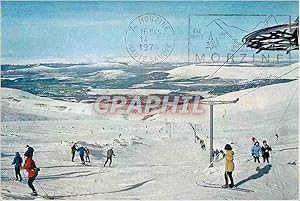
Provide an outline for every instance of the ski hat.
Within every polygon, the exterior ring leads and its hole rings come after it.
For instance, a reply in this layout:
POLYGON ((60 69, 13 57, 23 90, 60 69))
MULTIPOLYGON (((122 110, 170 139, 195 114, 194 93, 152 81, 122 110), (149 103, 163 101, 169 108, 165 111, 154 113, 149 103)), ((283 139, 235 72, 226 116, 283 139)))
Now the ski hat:
POLYGON ((224 148, 226 150, 232 150, 232 148, 230 144, 226 144, 224 148))
POLYGON ((27 152, 25 152, 24 156, 27 157, 32 157, 32 155, 27 152))

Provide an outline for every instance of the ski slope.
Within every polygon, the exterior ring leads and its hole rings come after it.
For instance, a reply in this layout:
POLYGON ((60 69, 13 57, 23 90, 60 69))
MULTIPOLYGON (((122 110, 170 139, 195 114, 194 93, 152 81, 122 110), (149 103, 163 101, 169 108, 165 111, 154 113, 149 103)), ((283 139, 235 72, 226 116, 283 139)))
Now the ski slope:
MULTIPOLYGON (((64 200, 91 199, 205 199, 299 199, 298 150, 298 128, 299 104, 297 87, 298 81, 263 87, 243 97, 251 89, 227 94, 214 99, 230 100, 240 97, 239 101, 233 105, 215 106, 215 135, 214 144, 215 148, 222 149, 226 143, 231 143, 235 154, 235 170, 233 174, 236 185, 254 192, 244 192, 222 189, 201 187, 195 184, 204 181, 211 183, 224 184, 224 160, 216 162, 213 167, 202 173, 209 163, 208 151, 201 150, 199 143, 194 143, 194 136, 193 131, 187 123, 192 121, 203 125, 198 127, 198 134, 208 146, 208 119, 209 112, 208 107, 205 114, 196 119, 189 119, 183 116, 178 116, 174 119, 165 118, 161 115, 146 121, 128 120, 123 118, 103 117, 92 112, 92 105, 81 103, 72 103, 41 98, 19 90, 1 88, 1 116, 2 120, 1 129, 2 144, 1 157, 1 191, 2 199, 35 199, 29 195, 31 192, 27 185, 26 180, 22 182, 14 181, 14 170, 11 164, 15 152, 25 153, 25 144, 31 144, 35 148, 34 156, 37 166, 41 168, 37 181, 52 198, 64 200), (251 141, 253 135, 260 141, 267 140, 273 149, 270 160, 271 164, 256 164, 252 161, 246 161, 250 157, 251 141), (91 164, 87 166, 81 166, 78 155, 75 162, 71 162, 71 148, 72 142, 78 142, 82 145, 89 147, 91 154, 91 164), (113 160, 113 168, 103 167, 106 158, 106 152, 112 146, 116 155, 113 160), (278 142, 274 137, 276 128, 279 135, 278 142), (296 161, 296 165, 287 164, 292 161, 296 161), (288 104, 289 105, 283 118, 281 118, 288 104), (175 123, 171 123, 171 133, 169 123, 173 119, 175 123)), ((42 195, 46 195, 35 182, 36 191, 42 195)), ((39 196, 36 199, 45 199, 39 196)))
MULTIPOLYGON (((299 64, 298 62, 290 65, 279 67, 270 66, 268 67, 263 67, 249 66, 246 64, 239 66, 235 67, 230 65, 222 67, 222 70, 218 71, 212 78, 233 79, 253 80, 256 79, 273 79, 297 67, 299 64)), ((186 65, 167 71, 169 73, 168 77, 170 80, 183 79, 187 79, 199 76, 208 77, 214 73, 222 64, 214 66, 205 65, 201 66, 193 65, 186 65)), ((287 79, 295 79, 299 78, 298 71, 294 71, 283 77, 287 79)))

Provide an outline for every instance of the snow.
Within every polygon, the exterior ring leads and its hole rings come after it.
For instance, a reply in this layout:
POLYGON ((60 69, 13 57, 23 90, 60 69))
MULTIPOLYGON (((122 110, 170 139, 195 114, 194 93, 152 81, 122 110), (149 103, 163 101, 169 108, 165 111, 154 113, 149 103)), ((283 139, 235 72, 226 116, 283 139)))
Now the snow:
POLYGON ((93 95, 111 95, 115 94, 130 95, 144 95, 159 94, 163 94, 163 95, 167 94, 171 92, 171 90, 167 90, 149 89, 90 89, 90 93, 89 91, 88 94, 93 95))
POLYGON ((45 66, 41 65, 39 65, 29 68, 20 69, 14 70, 9 70, 6 72, 14 72, 29 73, 36 73, 47 72, 51 72, 55 71, 55 68, 45 66))
MULTIPOLYGON (((299 63, 295 63, 284 67, 272 67, 274 66, 266 67, 259 67, 247 66, 247 64, 238 67, 234 66, 226 65, 219 70, 214 76, 214 78, 231 79, 245 79, 249 80, 258 79, 272 79, 285 73, 299 66, 299 63)), ((195 77, 206 76, 208 77, 216 71, 221 65, 211 66, 207 65, 207 66, 188 65, 180 67, 167 71, 169 73, 168 77, 170 80, 185 79, 189 79, 195 77)), ((296 70, 282 78, 289 79, 296 79, 299 77, 298 70, 296 70)))
POLYGON ((99 72, 91 73, 92 74, 88 75, 88 79, 92 79, 107 80, 111 80, 124 79, 129 78, 135 76, 122 70, 103 70, 101 71, 97 71, 99 72))
POLYGON ((7 88, 1 88, 1 117, 2 121, 17 121, 22 119, 25 120, 33 120, 68 119, 71 117, 82 118, 90 117, 94 112, 94 105, 90 104, 76 103, 54 100, 48 98, 40 97, 34 95, 20 90, 7 88))
MULTIPOLYGON (((299 190, 298 159, 298 127, 299 105, 297 85, 297 81, 263 87, 243 97, 251 89, 227 94, 214 98, 220 100, 230 100, 241 97, 237 104, 215 106, 215 133, 214 146, 219 149, 223 148, 226 143, 232 143, 235 154, 235 162, 236 168, 233 174, 235 183, 241 183, 240 187, 255 191, 249 193, 220 189, 206 188, 195 185, 203 180, 212 183, 224 184, 224 160, 217 162, 202 175, 203 170, 208 166, 208 151, 201 150, 199 143, 194 143, 194 136, 192 128, 187 124, 190 120, 183 116, 173 117, 175 121, 171 124, 171 134, 167 117, 156 118, 144 121, 117 119, 113 116, 105 118, 93 113, 91 104, 58 101, 40 97, 15 89, 1 88, 1 116, 2 120, 1 129, 2 142, 1 151, 1 189, 2 199, 32 199, 26 182, 15 182, 13 168, 10 164, 16 151, 24 153, 26 144, 31 144, 35 148, 34 156, 37 166, 41 168, 37 181, 49 195, 57 199, 180 199, 298 199, 299 190), (257 165, 252 161, 245 162, 250 157, 251 139, 253 135, 260 141, 267 139, 273 150, 271 154, 270 164, 262 163, 257 165), (72 143, 78 141, 81 145, 89 147, 91 154, 91 166, 81 166, 77 155, 76 162, 71 162, 70 148, 72 143), (113 160, 113 168, 103 167, 105 160, 106 152, 112 146, 116 155, 113 160), (287 106, 296 91, 295 97, 291 102, 281 123, 279 121, 287 106), (279 137, 278 141, 274 138, 276 126, 279 137), (292 161, 296 161, 296 165, 287 164, 292 161)), ((208 119, 209 111, 208 106, 203 116, 194 119, 196 123, 203 124, 198 126, 198 134, 208 146, 208 119)), ((46 195, 35 182, 36 188, 39 194, 46 195)), ((186 76, 192 76, 186 69, 186 76)), ((171 77, 177 77, 174 70, 171 77)), ((289 69, 283 68, 284 73, 289 69)))

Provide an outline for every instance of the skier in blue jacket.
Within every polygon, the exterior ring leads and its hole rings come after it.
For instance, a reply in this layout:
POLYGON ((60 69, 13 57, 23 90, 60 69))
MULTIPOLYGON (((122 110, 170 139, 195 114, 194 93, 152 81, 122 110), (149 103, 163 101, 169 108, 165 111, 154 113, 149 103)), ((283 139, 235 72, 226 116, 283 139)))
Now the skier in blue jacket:
POLYGON ((251 151, 252 155, 254 158, 254 162, 258 161, 259 164, 260 162, 259 158, 261 153, 262 153, 261 148, 258 141, 257 140, 253 146, 252 145, 251 151))
POLYGON ((79 154, 82 164, 85 164, 84 156, 85 150, 85 148, 81 146, 81 148, 80 146, 77 150, 79 154))
POLYGON ((19 152, 16 152, 15 157, 12 163, 12 166, 14 163, 15 167, 15 169, 16 179, 14 180, 19 181, 17 180, 22 181, 22 178, 20 173, 20 169, 22 165, 23 161, 21 156, 20 156, 19 152))

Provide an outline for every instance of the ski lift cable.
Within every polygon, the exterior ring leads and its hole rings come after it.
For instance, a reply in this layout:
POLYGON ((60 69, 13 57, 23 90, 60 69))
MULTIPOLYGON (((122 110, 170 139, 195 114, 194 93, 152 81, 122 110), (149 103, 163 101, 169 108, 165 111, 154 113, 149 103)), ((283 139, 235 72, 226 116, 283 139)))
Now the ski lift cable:
MULTIPOLYGON (((292 69, 285 73, 277 77, 270 80, 269 83, 270 83, 285 76, 286 75, 298 69, 299 67, 298 65, 296 68, 292 69)), ((240 96, 239 98, 243 98, 248 95, 257 90, 261 88, 263 86, 258 86, 260 87, 257 87, 250 91, 240 96)), ((233 105, 231 105, 227 106, 224 110, 226 111, 225 113, 227 113, 227 111, 226 110, 232 106, 233 105)), ((223 115, 223 116, 224 117, 226 114, 223 115)))
POLYGON ((224 66, 229 60, 233 58, 236 53, 247 43, 245 41, 232 55, 228 58, 227 59, 222 65, 217 68, 219 69, 217 69, 210 75, 208 79, 210 79, 224 66))
POLYGON ((288 109, 290 105, 297 93, 296 93, 298 89, 298 86, 297 86, 293 95, 286 107, 284 112, 281 117, 274 131, 275 134, 280 125, 288 109))
MULTIPOLYGON (((270 83, 276 80, 281 78, 286 75, 298 69, 299 67, 298 65, 297 67, 291 70, 290 70, 287 72, 275 78, 270 80, 269 83, 270 83)), ((257 87, 250 91, 242 95, 240 98, 244 97, 257 90, 261 88, 263 86, 258 86, 260 87, 257 87)))

